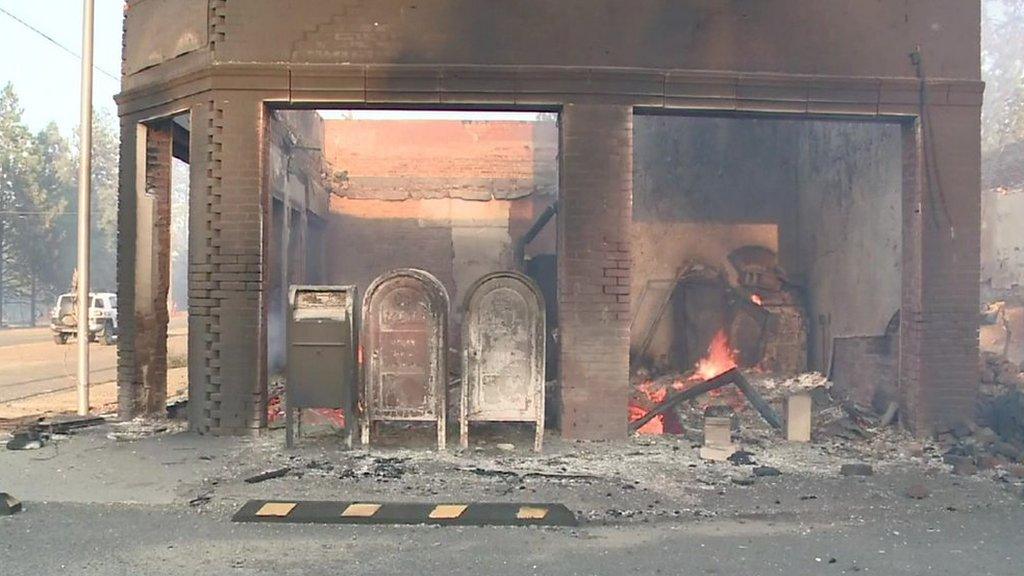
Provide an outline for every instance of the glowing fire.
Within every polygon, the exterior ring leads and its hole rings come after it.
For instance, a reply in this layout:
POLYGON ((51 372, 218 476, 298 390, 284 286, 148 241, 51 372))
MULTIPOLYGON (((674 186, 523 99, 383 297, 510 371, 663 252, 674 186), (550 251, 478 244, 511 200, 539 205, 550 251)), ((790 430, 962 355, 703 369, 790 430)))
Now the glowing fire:
POLYGON ((698 361, 695 367, 695 373, 689 378, 693 381, 707 381, 737 366, 734 353, 729 344, 728 336, 724 330, 720 330, 715 335, 709 345, 705 356, 698 361))
MULTIPOLYGON (((641 405, 650 402, 650 405, 654 406, 662 402, 667 396, 668 392, 667 388, 655 389, 653 381, 648 380, 637 387, 637 392, 644 396, 639 400, 631 400, 628 407, 629 421, 632 422, 638 420, 648 413, 649 409, 641 405)), ((664 433, 664 416, 657 416, 637 430, 638 434, 649 435, 660 435, 664 433)))
POLYGON ((761 297, 757 294, 752 294, 751 296, 751 300, 755 305, 759 306, 763 306, 763 301, 761 297))
MULTIPOLYGON (((648 380, 637 386, 634 398, 630 400, 628 408, 628 418, 630 422, 641 419, 655 406, 664 401, 670 388, 676 391, 681 391, 719 375, 737 366, 734 352, 730 347, 728 337, 725 331, 721 329, 713 338, 708 347, 706 355, 696 363, 694 373, 685 380, 677 379, 668 386, 658 387, 654 380, 648 380)), ((665 433, 665 415, 659 415, 637 430, 637 433, 645 435, 660 435, 665 433)))

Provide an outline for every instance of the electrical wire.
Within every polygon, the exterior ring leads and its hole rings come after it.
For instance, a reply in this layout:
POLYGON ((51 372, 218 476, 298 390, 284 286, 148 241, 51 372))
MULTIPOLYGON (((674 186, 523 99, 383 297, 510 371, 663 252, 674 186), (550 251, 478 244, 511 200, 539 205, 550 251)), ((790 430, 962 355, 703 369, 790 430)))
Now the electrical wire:
MULTIPOLYGON (((81 55, 61 43, 54 38, 13 14, 4 8, 0 6, 0 12, 37 34, 63 51, 80 60, 83 59, 81 55)), ((94 65, 95 70, 115 81, 119 83, 121 78, 99 67, 94 65)))

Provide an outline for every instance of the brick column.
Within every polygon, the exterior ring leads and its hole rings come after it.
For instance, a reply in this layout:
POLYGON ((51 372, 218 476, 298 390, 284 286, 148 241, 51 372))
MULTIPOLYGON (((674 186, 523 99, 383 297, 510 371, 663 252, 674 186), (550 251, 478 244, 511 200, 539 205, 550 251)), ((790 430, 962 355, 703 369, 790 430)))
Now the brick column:
POLYGON ((903 281, 903 303, 901 317, 900 377, 902 421, 918 435, 947 430, 957 423, 973 417, 979 378, 978 347, 978 320, 980 269, 980 111, 977 106, 931 106, 925 121, 904 128, 903 281))
POLYGON ((629 368, 630 256, 629 232, 631 223, 632 185, 632 108, 627 106, 583 105, 567 104, 561 115, 559 242, 558 264, 559 320, 561 334, 561 353, 562 433, 566 438, 613 439, 626 437, 629 368))
POLYGON ((193 110, 192 135, 192 184, 189 280, 190 343, 190 423, 197 431, 218 434, 248 434, 265 424, 266 389, 263 354, 264 340, 261 307, 263 269, 262 250, 262 221, 264 209, 260 185, 260 156, 262 137, 262 104, 259 98, 232 92, 230 98, 213 92, 204 104, 193 110))
POLYGON ((119 249, 119 363, 118 386, 119 417, 126 419, 142 415, 164 415, 167 390, 167 301, 170 278, 170 207, 172 132, 169 122, 152 123, 137 132, 132 124, 125 125, 122 132, 131 131, 122 150, 122 168, 119 249))

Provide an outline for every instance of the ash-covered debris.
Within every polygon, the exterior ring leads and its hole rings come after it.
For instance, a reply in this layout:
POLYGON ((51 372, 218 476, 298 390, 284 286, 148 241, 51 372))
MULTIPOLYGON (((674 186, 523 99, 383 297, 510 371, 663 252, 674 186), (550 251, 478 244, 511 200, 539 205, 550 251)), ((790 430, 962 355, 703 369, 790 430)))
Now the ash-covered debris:
POLYGON ((756 385, 765 398, 774 401, 779 401, 791 395, 799 393, 809 393, 817 390, 826 391, 831 390, 833 383, 827 377, 818 372, 808 372, 790 377, 784 377, 769 375, 757 375, 748 377, 751 383, 756 385))
POLYGON ((107 434, 108 438, 118 441, 134 441, 161 435, 170 435, 185 432, 188 426, 185 422, 140 417, 128 421, 111 423, 111 429, 107 434))
POLYGON ((337 477, 343 479, 372 479, 379 482, 386 482, 403 479, 407 472, 413 471, 413 467, 407 464, 411 458, 407 457, 372 457, 365 455, 355 456, 354 461, 345 466, 333 466, 324 461, 314 460, 307 464, 308 469, 331 473, 336 469, 340 469, 337 477))

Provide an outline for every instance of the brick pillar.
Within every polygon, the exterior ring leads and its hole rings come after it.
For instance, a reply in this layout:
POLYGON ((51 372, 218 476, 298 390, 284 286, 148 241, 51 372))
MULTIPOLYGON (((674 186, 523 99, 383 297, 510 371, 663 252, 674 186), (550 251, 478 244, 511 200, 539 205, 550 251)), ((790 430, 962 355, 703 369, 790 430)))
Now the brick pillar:
POLYGON ((172 147, 172 131, 168 122, 150 124, 136 133, 129 141, 137 145, 123 159, 121 197, 123 203, 119 219, 132 219, 119 233, 119 322, 120 326, 118 391, 119 417, 126 419, 142 415, 164 415, 167 390, 167 301, 170 279, 170 202, 172 147))
POLYGON ((613 439, 626 437, 629 368, 630 256, 629 236, 632 199, 632 108, 627 106, 582 105, 570 104, 564 107, 561 117, 561 146, 558 277, 561 354, 562 432, 565 437, 587 439, 613 439))
POLYGON ((904 127, 903 282, 903 301, 901 317, 900 379, 903 423, 919 435, 947 430, 957 423, 973 417, 979 378, 978 349, 978 318, 980 270, 980 109, 976 106, 932 106, 924 122, 904 127))
POLYGON ((266 420, 266 396, 261 294, 263 273, 262 220, 264 211, 260 183, 260 156, 262 137, 262 105, 259 98, 232 93, 230 99, 213 92, 204 105, 193 110, 192 133, 192 199, 191 204, 189 308, 190 318, 190 424, 195 430, 217 434, 247 434, 264 425, 266 420))

